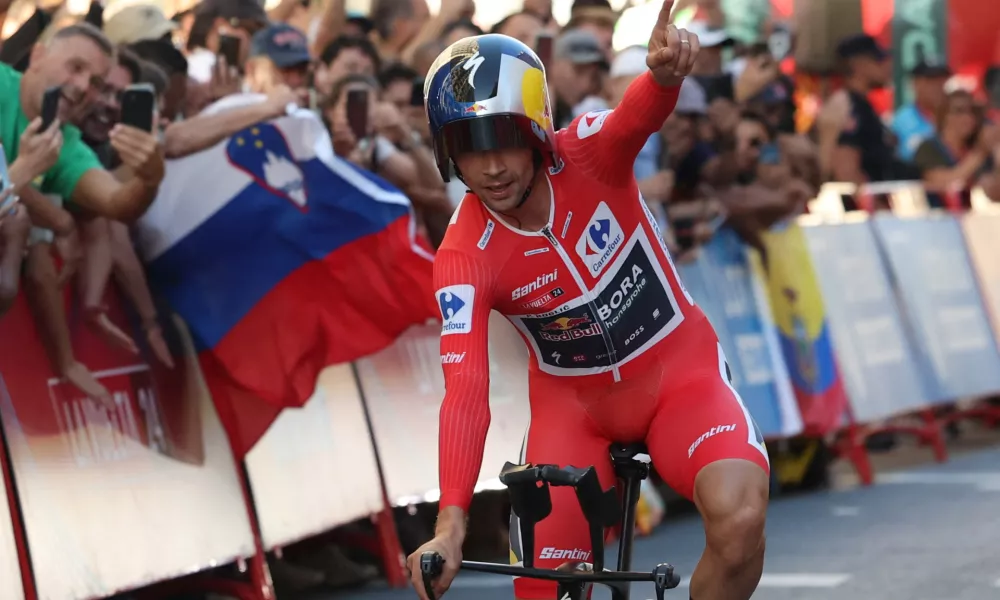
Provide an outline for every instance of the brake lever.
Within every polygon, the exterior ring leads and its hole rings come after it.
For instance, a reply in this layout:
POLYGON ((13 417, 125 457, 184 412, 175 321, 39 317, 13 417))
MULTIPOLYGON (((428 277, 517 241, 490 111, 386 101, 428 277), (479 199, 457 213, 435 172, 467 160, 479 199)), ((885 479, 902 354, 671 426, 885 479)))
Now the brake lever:
POLYGON ((429 600, 437 600, 433 590, 433 580, 442 574, 444 565, 444 558, 436 552, 423 552, 420 558, 420 567, 424 589, 429 600))

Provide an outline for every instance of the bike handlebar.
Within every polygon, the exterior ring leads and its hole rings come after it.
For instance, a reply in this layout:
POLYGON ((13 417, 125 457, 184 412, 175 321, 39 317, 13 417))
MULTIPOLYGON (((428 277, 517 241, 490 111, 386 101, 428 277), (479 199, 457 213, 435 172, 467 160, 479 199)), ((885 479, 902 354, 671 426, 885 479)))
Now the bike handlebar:
MULTIPOLYGON (((576 572, 547 569, 529 568, 512 565, 467 561, 463 561, 461 565, 465 569, 496 574, 525 577, 555 581, 562 583, 596 583, 607 584, 631 582, 654 582, 658 599, 662 600, 664 590, 676 588, 680 583, 680 577, 669 564, 659 564, 650 572, 624 572, 612 571, 590 572, 576 572)), ((433 580, 442 574, 445 562, 444 558, 436 552, 425 552, 421 555, 420 564, 423 586, 429 600, 436 600, 433 588, 433 580)))

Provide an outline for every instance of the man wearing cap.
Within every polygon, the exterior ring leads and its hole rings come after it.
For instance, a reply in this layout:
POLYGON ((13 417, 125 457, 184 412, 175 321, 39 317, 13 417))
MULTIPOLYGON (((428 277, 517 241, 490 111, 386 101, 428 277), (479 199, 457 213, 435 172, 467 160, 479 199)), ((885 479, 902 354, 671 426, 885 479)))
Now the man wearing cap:
POLYGON ((111 42, 117 45, 130 44, 145 40, 159 40, 168 36, 179 27, 178 23, 167 18, 159 6, 152 4, 133 4, 125 7, 109 16, 105 15, 103 27, 105 34, 111 42))
POLYGON ((246 81, 250 92, 269 94, 277 85, 285 85, 294 90, 303 90, 307 89, 308 75, 311 62, 306 36, 296 28, 283 23, 274 23, 256 33, 251 39, 248 59, 246 65, 246 81))
POLYGON ((698 76, 715 76, 723 74, 723 50, 734 45, 735 41, 725 29, 710 26, 707 21, 697 20, 692 22, 686 27, 690 31, 695 33, 702 42, 702 48, 692 74, 698 76))
POLYGON ((896 175, 894 160, 894 140, 892 134, 884 125, 868 98, 869 92, 886 87, 891 78, 891 64, 888 54, 872 36, 862 34, 845 38, 838 44, 837 53, 845 73, 844 90, 850 105, 850 116, 842 126, 830 164, 834 180, 859 184, 870 181, 884 181, 893 179, 896 175))
POLYGON ((897 152, 900 159, 910 161, 914 158, 916 150, 923 141, 933 136, 935 131, 936 116, 945 99, 945 84, 952 74, 951 70, 942 60, 922 59, 910 72, 913 95, 913 101, 901 107, 896 113, 892 122, 892 129, 899 141, 897 152))
POLYGON ((613 56, 613 38, 616 24, 620 15, 611 6, 608 0, 575 0, 572 5, 570 19, 567 25, 567 29, 578 29, 590 32, 596 37, 609 61, 613 56))
POLYGON ((555 101, 554 111, 555 123, 558 128, 566 127, 577 116, 589 110, 599 110, 607 107, 583 107, 579 106, 590 96, 595 96, 602 90, 602 76, 609 66, 605 53, 596 37, 588 31, 577 29, 566 29, 556 40, 553 46, 553 58, 550 73, 550 83, 555 101))

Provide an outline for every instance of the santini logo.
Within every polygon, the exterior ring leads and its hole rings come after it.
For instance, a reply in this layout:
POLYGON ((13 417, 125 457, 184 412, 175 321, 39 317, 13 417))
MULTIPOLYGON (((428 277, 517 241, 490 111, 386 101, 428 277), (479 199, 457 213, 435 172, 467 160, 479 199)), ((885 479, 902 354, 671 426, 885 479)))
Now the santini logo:
POLYGON ((539 554, 539 559, 552 559, 573 560, 588 561, 591 556, 591 552, 580 549, 559 549, 552 547, 544 547, 539 554))
POLYGON ((714 427, 700 436, 689 448, 688 455, 691 458, 695 450, 706 440, 720 433, 737 431, 735 423, 730 425, 723 425, 714 427))
POLYGON ((448 352, 447 354, 441 356, 441 364, 456 364, 461 363, 466 355, 465 351, 461 353, 448 352))
POLYGON ((535 291, 548 284, 556 281, 558 276, 558 269, 556 269, 551 273, 543 275, 537 277, 536 280, 526 285, 513 290, 512 295, 512 300, 516 300, 525 296, 535 291))
POLYGON ((442 328, 442 335, 470 333, 471 329, 472 315, 472 307, 475 291, 474 286, 465 284, 445 287, 437 291, 436 295, 439 305, 443 321, 442 328))

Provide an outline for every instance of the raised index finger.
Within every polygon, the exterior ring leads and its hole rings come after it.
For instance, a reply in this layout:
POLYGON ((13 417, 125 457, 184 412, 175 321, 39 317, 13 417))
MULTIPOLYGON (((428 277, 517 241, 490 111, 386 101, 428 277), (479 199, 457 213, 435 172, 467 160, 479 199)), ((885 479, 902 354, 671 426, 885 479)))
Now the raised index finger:
POLYGON ((674 4, 674 0, 664 0, 657 18, 657 28, 662 28, 669 24, 672 20, 672 9, 674 4))

